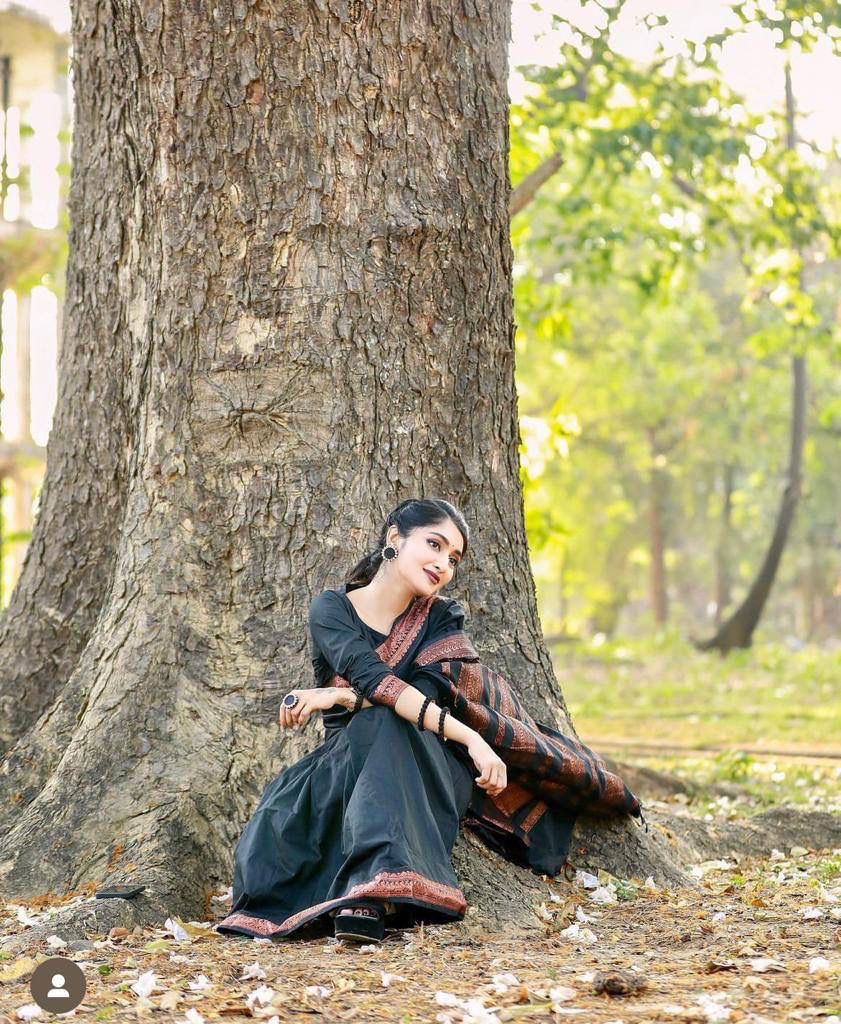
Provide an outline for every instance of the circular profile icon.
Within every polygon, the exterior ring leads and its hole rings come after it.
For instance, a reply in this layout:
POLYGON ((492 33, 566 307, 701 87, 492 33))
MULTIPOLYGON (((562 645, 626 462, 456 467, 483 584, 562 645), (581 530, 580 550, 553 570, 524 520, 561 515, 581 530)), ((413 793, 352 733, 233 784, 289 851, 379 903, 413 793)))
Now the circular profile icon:
POLYGON ((39 964, 32 976, 30 983, 31 994, 37 1005, 48 1012, 62 1013, 75 1009, 81 1002, 86 992, 86 983, 83 971, 75 962, 66 958, 57 956, 48 959, 39 964))

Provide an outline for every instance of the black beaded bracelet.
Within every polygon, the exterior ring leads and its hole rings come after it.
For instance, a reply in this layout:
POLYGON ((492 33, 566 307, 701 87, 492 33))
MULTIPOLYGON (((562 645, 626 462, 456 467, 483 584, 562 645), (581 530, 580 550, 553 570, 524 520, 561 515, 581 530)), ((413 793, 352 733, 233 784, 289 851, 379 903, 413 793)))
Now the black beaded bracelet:
POLYGON ((364 694, 354 688, 354 692, 356 693, 357 697, 353 711, 354 714, 359 711, 362 705, 364 698, 364 694))
POLYGON ((449 709, 446 706, 441 708, 438 727, 438 737, 443 742, 445 741, 444 730, 444 724, 445 716, 449 713, 449 709))
POLYGON ((419 714, 417 726, 419 731, 424 731, 424 727, 423 723, 427 708, 429 704, 433 699, 430 695, 424 699, 422 707, 419 714))

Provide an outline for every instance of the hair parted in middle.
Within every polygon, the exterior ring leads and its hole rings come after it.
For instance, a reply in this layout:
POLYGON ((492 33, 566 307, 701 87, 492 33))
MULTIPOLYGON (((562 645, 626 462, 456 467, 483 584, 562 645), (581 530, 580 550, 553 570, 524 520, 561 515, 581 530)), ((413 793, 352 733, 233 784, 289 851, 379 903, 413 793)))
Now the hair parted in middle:
POLYGON ((449 518, 463 536, 464 544, 462 555, 466 555, 469 542, 469 528, 463 515, 456 507, 442 499, 432 498, 406 499, 396 506, 386 517, 381 529, 376 547, 362 558, 348 573, 345 582, 350 589, 365 586, 374 578, 383 560, 382 551, 387 542, 387 534, 391 526, 396 526, 400 536, 405 537, 416 528, 438 524, 449 518))

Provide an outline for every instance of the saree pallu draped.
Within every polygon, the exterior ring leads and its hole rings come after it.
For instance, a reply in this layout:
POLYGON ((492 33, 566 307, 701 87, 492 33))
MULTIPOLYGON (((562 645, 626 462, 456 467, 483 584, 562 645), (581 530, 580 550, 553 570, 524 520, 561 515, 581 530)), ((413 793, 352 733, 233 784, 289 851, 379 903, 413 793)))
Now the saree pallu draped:
POLYGON ((618 775, 609 771, 600 755, 579 741, 533 719, 509 684, 500 674, 482 664, 468 636, 457 627, 423 644, 414 658, 415 677, 422 672, 436 679, 441 699, 455 716, 485 739, 506 764, 507 787, 495 797, 474 786, 465 822, 487 845, 514 862, 554 877, 567 861, 574 824, 581 812, 604 817, 630 814, 645 823, 641 803, 618 775))
MULTIPOLYGON (((490 848, 512 861, 552 876, 566 863, 577 813, 642 815, 639 801, 591 749, 532 719, 504 677, 482 665, 463 627, 465 614, 457 602, 435 595, 416 599, 371 652, 390 669, 371 694, 377 703, 354 714, 338 706, 322 712, 326 741, 271 782, 236 846, 232 912, 214 928, 223 933, 285 938, 313 925, 323 926, 341 906, 364 904, 368 900, 393 902, 399 913, 386 924, 402 926, 422 921, 439 922, 463 919, 467 904, 449 861, 461 819, 490 848), (498 796, 490 796, 473 783, 478 772, 463 745, 445 741, 397 715, 392 706, 406 684, 417 688, 481 735, 506 763, 508 784, 498 796)), ((334 674, 321 685, 353 687, 353 679, 334 674)))

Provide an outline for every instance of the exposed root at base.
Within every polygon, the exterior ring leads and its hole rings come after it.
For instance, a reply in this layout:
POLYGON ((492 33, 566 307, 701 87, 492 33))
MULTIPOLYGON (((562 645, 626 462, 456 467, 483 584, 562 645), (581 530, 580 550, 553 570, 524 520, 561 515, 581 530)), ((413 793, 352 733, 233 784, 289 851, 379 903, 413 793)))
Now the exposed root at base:
POLYGON ((168 915, 167 911, 148 898, 137 897, 132 899, 111 898, 107 899, 90 898, 60 908, 44 922, 33 926, 13 935, 0 938, 0 950, 9 954, 17 954, 29 951, 53 935, 57 935, 67 943, 92 938, 105 938, 113 927, 124 927, 130 932, 137 926, 163 925, 168 915))

